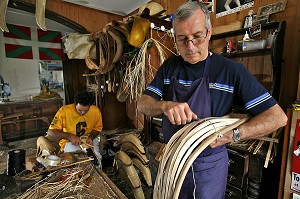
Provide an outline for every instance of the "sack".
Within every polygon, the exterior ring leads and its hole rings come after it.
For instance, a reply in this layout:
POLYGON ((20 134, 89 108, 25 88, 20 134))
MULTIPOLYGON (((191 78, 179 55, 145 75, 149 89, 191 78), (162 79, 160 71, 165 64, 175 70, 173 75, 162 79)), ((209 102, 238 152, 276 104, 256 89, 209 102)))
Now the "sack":
POLYGON ((85 59, 85 58, 89 52, 90 48, 92 47, 92 48, 92 52, 90 54, 91 58, 95 58, 96 56, 96 50, 95 45, 93 48, 92 45, 93 45, 93 41, 90 41, 89 39, 91 35, 92 34, 84 34, 74 33, 70 33, 65 40, 64 44, 66 53, 67 53, 69 59, 85 59))

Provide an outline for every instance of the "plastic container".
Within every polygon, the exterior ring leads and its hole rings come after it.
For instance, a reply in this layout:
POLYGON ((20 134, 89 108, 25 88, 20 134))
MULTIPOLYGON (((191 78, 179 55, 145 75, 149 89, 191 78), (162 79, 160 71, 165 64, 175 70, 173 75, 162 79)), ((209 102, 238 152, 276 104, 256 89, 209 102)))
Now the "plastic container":
POLYGON ((248 33, 247 30, 243 38, 243 41, 247 41, 251 39, 250 38, 248 33))
POLYGON ((266 47, 267 41, 265 40, 259 40, 257 41, 244 41, 243 44, 243 51, 258 50, 267 48, 266 47))
POLYGON ((248 32, 246 30, 246 32, 243 38, 242 50, 245 51, 247 50, 247 41, 251 40, 250 39, 248 32))

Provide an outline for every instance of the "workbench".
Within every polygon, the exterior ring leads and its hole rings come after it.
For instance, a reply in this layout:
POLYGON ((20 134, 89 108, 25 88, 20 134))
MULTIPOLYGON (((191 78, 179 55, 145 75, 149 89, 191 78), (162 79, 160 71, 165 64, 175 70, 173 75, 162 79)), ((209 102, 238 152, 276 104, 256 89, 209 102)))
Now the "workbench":
MULTIPOLYGON (((5 194, 11 194, 10 197, 18 197, 19 199, 32 198, 63 198, 67 197, 74 198, 99 198, 122 199, 127 199, 127 198, 103 171, 98 168, 91 162, 89 157, 84 157, 83 159, 79 159, 74 162, 48 167, 42 170, 23 175, 13 177, 9 176, 11 180, 10 184, 15 184, 15 186, 10 188, 6 185, 7 190, 0 192, 0 196, 5 196, 5 194), (30 182, 34 181, 31 185, 24 188, 30 182)), ((63 153, 60 157, 64 157, 63 153)))
POLYGON ((24 139, 45 134, 49 126, 49 125, 58 109, 62 106, 62 98, 53 98, 51 99, 42 99, 30 101, 16 101, 0 102, 0 145, 3 144, 3 141, 11 141, 20 140, 24 139))

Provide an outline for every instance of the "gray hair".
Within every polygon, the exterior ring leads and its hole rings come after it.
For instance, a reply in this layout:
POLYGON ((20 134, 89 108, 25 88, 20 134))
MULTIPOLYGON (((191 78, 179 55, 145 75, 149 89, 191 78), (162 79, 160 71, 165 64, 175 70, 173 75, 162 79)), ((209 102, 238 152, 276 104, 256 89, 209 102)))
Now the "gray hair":
POLYGON ((210 15, 206 5, 198 1, 188 1, 180 6, 177 10, 174 17, 173 26, 174 31, 174 21, 182 21, 187 19, 193 15, 197 10, 201 9, 203 12, 205 16, 205 24, 207 31, 211 26, 210 15))

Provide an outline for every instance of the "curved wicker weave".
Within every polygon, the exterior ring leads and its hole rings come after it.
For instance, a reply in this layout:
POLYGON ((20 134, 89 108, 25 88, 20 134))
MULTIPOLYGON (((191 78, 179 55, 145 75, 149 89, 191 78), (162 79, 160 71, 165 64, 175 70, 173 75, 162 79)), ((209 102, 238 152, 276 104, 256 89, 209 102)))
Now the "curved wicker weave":
POLYGON ((228 131, 244 123, 248 120, 248 117, 244 115, 238 117, 235 114, 235 117, 229 116, 218 118, 207 118, 195 121, 185 126, 180 130, 174 134, 166 146, 159 168, 154 188, 154 198, 160 199, 164 198, 168 199, 173 198, 178 198, 181 187, 188 170, 194 161, 198 156, 208 145, 228 131))

